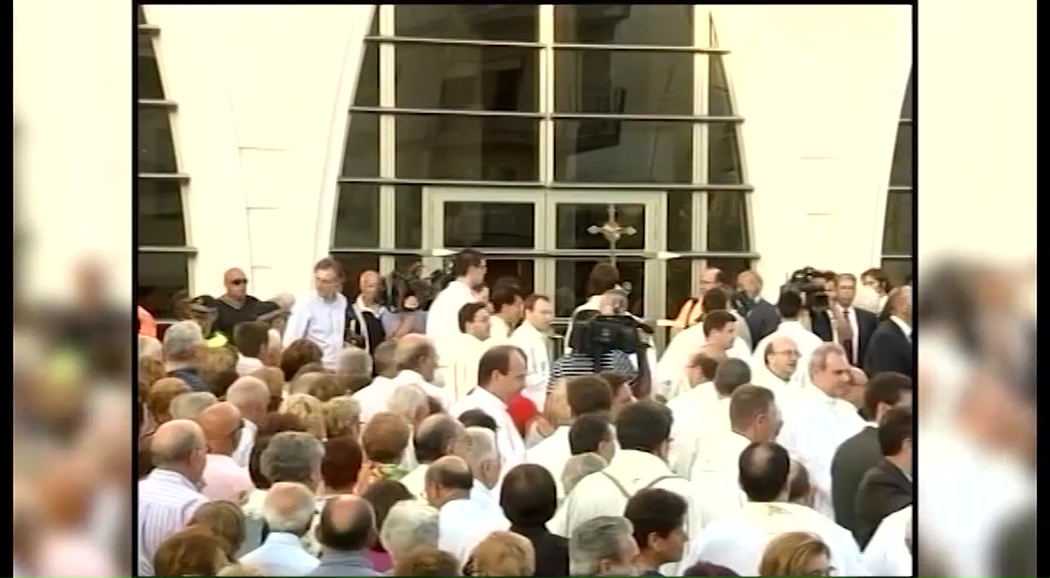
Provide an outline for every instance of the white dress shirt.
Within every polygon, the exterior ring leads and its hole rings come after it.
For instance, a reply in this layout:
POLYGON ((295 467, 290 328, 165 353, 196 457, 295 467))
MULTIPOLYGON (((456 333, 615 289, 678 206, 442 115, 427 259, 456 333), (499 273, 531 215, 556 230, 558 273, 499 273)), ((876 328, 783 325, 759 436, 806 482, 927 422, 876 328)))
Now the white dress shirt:
POLYGON ((522 349, 526 358, 526 384, 522 394, 534 402, 539 410, 543 411, 546 397, 551 365, 547 336, 542 333, 526 321, 513 331, 510 338, 511 343, 522 349))
POLYGON ((475 547, 493 531, 504 531, 509 528, 509 524, 500 512, 496 512, 481 502, 471 499, 457 499, 445 503, 439 510, 439 537, 438 548, 456 557, 461 566, 467 562, 475 547))
MULTIPOLYGON (((662 390, 672 390, 677 382, 684 378, 685 369, 692 355, 699 352, 708 343, 701 324, 697 324, 683 330, 674 337, 661 357, 656 367, 656 381, 660 382, 662 390)), ((726 353, 728 357, 750 361, 751 355, 751 350, 741 338, 736 337, 731 347, 726 353)))
MULTIPOLYGON (((391 391, 400 385, 405 384, 411 384, 419 387, 429 396, 433 397, 441 402, 446 411, 452 406, 453 401, 452 396, 446 389, 437 386, 429 382, 420 374, 414 370, 406 369, 401 371, 391 380, 390 387, 391 391)), ((383 401, 383 407, 378 411, 386 411, 386 398, 383 401)))
POLYGON ((247 468, 249 465, 250 456, 254 445, 257 433, 257 425, 246 419, 241 419, 243 424, 237 446, 231 455, 233 459, 240 467, 247 468))
MULTIPOLYGON (((678 494, 687 501, 688 507, 685 529, 691 540, 700 535, 704 524, 697 504, 697 488, 684 478, 674 475, 666 463, 656 455, 640 451, 620 449, 605 470, 584 477, 567 496, 564 505, 563 527, 547 527, 554 533, 568 538, 579 525, 600 516, 622 516, 629 497, 646 487, 661 488, 678 494), (622 490, 610 478, 621 484, 622 490)), ((687 566, 677 563, 662 566, 660 570, 665 576, 678 576, 687 566)))
POLYGON ((730 430, 711 434, 715 437, 699 449, 689 477, 695 487, 701 488, 699 503, 703 519, 709 523, 713 521, 730 517, 738 513, 747 500, 739 485, 739 456, 750 443, 750 439, 730 430))
POLYGON ((283 337, 283 346, 286 347, 296 340, 302 338, 308 339, 320 347, 323 355, 322 361, 325 367, 333 370, 338 367, 338 354, 343 349, 346 323, 347 298, 339 292, 331 301, 322 298, 313 291, 295 301, 283 337))
MULTIPOLYGON (((505 519, 505 516, 494 488, 489 488, 480 481, 475 478, 470 493, 470 500, 474 501, 494 514, 505 519)), ((509 528, 510 524, 507 520, 505 525, 509 528)))
POLYGON ((139 481, 137 528, 138 544, 138 568, 140 576, 154 576, 153 559, 160 544, 173 533, 183 530, 199 506, 208 500, 193 483, 177 472, 158 468, 153 470, 144 478, 139 481))
POLYGON ((456 402, 462 402, 469 391, 478 385, 478 366, 481 357, 488 347, 488 343, 468 334, 460 333, 446 336, 449 340, 454 342, 451 347, 445 347, 448 357, 440 362, 443 367, 443 387, 452 394, 456 402))
POLYGON ((387 402, 396 387, 392 378, 381 376, 376 376, 370 384, 363 388, 352 394, 352 398, 358 401, 361 408, 360 422, 366 425, 375 414, 386 411, 387 406, 387 402))
POLYGON ((239 353, 235 369, 238 375, 243 377, 265 367, 260 359, 253 357, 247 357, 239 353))
POLYGON ((688 477, 699 446, 715 432, 721 432, 729 429, 728 408, 728 399, 720 399, 715 390, 712 382, 705 382, 694 387, 669 401, 666 406, 671 410, 673 418, 671 438, 668 454, 668 462, 674 472, 684 477, 688 477))
MULTIPOLYGON (((859 340, 859 327, 855 309, 854 307, 850 307, 843 310, 843 314, 849 324, 851 329, 852 337, 850 341, 852 350, 852 359, 848 360, 852 366, 859 366, 863 360, 859 358, 860 353, 859 340)), ((828 317, 832 333, 832 341, 841 344, 838 328, 832 310, 828 309, 825 313, 828 317)))
POLYGON ((691 563, 701 560, 730 568, 741 576, 757 576, 760 562, 765 549, 771 539, 781 534, 789 532, 808 532, 819 536, 831 551, 831 564, 835 569, 832 575, 853 577, 870 575, 869 571, 863 566, 859 549, 851 533, 827 518, 804 506, 790 503, 749 503, 745 504, 736 516, 711 522, 696 541, 696 545, 688 557, 691 563))
POLYGON ((862 561, 866 568, 875 576, 912 576, 912 555, 908 548, 906 541, 906 527, 913 523, 913 509, 910 505, 889 515, 882 520, 862 554, 862 561))
POLYGON ((492 393, 481 387, 475 387, 466 397, 464 401, 454 409, 453 414, 457 417, 467 410, 476 408, 481 410, 493 418, 497 424, 496 441, 502 464, 501 476, 512 468, 525 461, 525 448, 523 440, 507 409, 506 404, 492 393))
POLYGON ((306 576, 318 566, 319 560, 304 549, 300 537, 290 533, 282 532, 270 532, 261 546, 240 558, 239 562, 259 567, 267 576, 306 576))
POLYGON ((562 480, 562 475, 565 465, 572 456, 569 441, 570 426, 559 426, 551 435, 526 452, 526 462, 542 466, 551 474, 555 481, 559 500, 565 497, 565 489, 562 480))
POLYGON ((834 512, 831 496, 831 463, 839 445, 863 429, 866 423, 851 406, 847 408, 845 402, 829 396, 816 386, 811 384, 802 388, 793 403, 785 404, 783 426, 777 440, 796 459, 805 466, 815 489, 814 509, 834 521, 834 512))
POLYGON ((426 336, 432 340, 437 351, 440 365, 445 365, 447 359, 451 359, 455 344, 450 337, 460 333, 458 317, 460 309, 466 304, 478 301, 476 294, 468 285, 457 279, 452 281, 437 295, 428 311, 426 326, 426 336))
POLYGON ((510 338, 511 330, 505 321, 496 314, 490 316, 490 339, 500 341, 504 341, 510 338))

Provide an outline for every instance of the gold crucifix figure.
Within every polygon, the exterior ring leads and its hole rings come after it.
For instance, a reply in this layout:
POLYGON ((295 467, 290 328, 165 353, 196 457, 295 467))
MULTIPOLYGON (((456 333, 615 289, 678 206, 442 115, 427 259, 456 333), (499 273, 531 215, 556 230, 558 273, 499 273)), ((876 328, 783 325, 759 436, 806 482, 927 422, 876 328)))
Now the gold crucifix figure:
POLYGON ((617 222, 617 211, 615 205, 609 204, 607 208, 607 221, 601 225, 592 225, 586 230, 593 235, 601 235, 606 239, 609 244, 610 251, 609 260, 612 265, 616 266, 616 250, 618 241, 624 236, 634 236, 638 231, 632 226, 624 226, 617 222))

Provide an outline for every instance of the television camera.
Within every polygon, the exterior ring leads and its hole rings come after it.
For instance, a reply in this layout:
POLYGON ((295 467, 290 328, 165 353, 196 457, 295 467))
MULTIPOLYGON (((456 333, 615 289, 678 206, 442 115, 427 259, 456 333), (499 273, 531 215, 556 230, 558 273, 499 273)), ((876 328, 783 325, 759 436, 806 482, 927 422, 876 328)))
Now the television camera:
POLYGON ((415 262, 405 271, 394 270, 381 279, 376 302, 395 312, 404 309, 405 300, 414 296, 418 302, 416 309, 421 310, 428 310, 436 297, 454 278, 452 260, 445 259, 440 268, 436 269, 425 275, 423 269, 422 261, 415 262))
POLYGON ((807 266, 791 273, 787 282, 781 286, 781 293, 790 291, 800 295, 803 302, 803 306, 812 313, 819 313, 827 310, 830 305, 825 286, 828 274, 809 266, 807 266))

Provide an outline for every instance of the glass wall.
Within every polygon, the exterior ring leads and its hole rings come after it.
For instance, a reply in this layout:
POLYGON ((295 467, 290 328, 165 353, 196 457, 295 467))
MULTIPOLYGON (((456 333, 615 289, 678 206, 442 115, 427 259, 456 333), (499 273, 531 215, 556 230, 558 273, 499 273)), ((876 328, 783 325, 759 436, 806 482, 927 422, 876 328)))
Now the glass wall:
POLYGON ((900 115, 890 178, 883 235, 881 266, 895 285, 902 284, 913 272, 914 207, 914 185, 913 180, 914 154, 913 125, 914 103, 912 78, 909 74, 905 96, 900 115))

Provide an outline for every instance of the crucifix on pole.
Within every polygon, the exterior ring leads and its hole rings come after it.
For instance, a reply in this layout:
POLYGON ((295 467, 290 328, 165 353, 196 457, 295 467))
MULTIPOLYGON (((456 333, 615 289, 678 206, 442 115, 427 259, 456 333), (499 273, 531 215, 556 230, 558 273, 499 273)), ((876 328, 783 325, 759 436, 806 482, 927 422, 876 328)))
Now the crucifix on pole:
POLYGON ((586 230, 593 235, 602 235, 609 244, 610 253, 609 256, 610 264, 616 266, 616 251, 618 241, 624 236, 633 236, 638 232, 634 227, 621 225, 617 220, 617 211, 615 205, 609 204, 607 208, 607 215, 606 222, 601 225, 592 225, 586 230))

